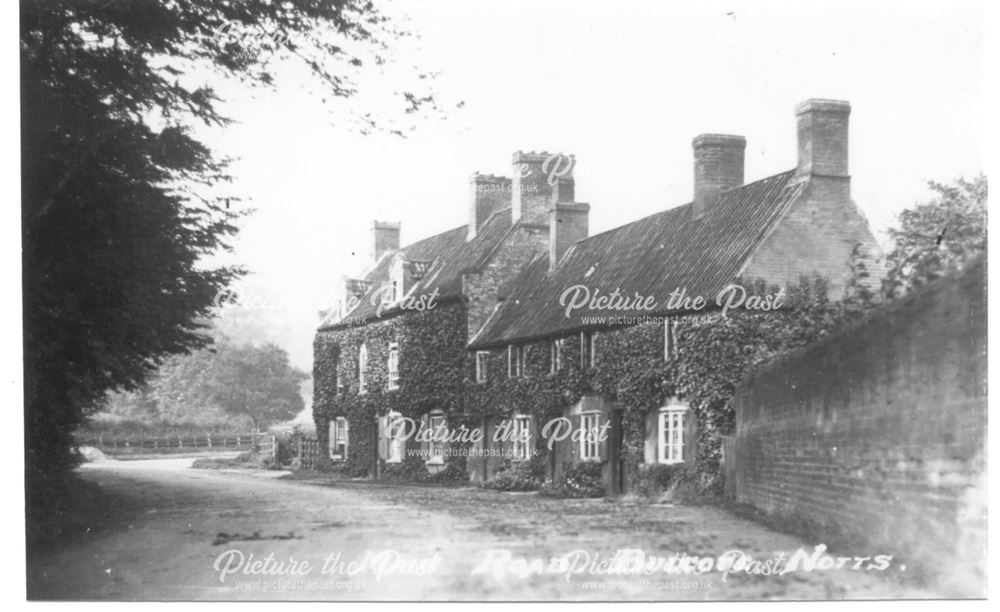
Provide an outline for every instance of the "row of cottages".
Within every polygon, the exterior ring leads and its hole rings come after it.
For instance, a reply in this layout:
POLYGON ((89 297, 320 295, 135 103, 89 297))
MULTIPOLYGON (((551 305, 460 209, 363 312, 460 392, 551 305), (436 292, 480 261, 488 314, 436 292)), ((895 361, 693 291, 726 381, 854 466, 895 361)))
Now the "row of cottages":
POLYGON ((574 157, 515 152, 511 178, 476 174, 471 179, 468 224, 402 247, 399 224, 375 222, 373 261, 363 278, 345 280, 343 302, 325 317, 315 339, 315 423, 331 464, 354 476, 482 482, 517 467, 540 481, 559 482, 573 465, 600 479, 610 493, 629 487, 627 466, 691 463, 704 436, 690 404, 665 380, 650 406, 630 407, 616 393, 607 373, 639 352, 653 365, 671 361, 681 351, 699 349, 685 344, 676 327, 688 315, 706 316, 722 289, 744 278, 780 285, 798 281, 801 275, 818 273, 830 280, 832 294, 845 291, 853 256, 860 252, 876 256, 879 250, 865 218, 851 200, 848 167, 848 102, 812 99, 797 106, 798 162, 794 169, 744 184, 744 137, 706 133, 694 138, 694 201, 593 236, 588 235, 589 204, 575 202, 574 157), (645 344, 626 339, 627 331, 640 326, 647 331, 645 344), (587 296, 611 298, 567 309, 587 296), (690 298, 703 295, 708 307, 693 308, 690 298), (690 300, 679 305, 678 289, 690 300))

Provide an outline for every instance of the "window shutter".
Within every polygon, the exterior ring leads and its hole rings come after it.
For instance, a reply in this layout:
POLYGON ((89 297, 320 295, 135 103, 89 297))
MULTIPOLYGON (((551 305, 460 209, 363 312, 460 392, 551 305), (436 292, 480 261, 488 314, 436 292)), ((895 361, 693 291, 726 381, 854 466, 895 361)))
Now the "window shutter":
POLYGON ((388 459, 389 454, 387 434, 387 417, 378 417, 378 442, 377 440, 378 455, 380 459, 384 460, 388 459))
POLYGON ((514 416, 502 418, 498 425, 501 426, 505 426, 503 431, 505 432, 501 440, 498 441, 498 446, 504 458, 510 458, 514 443, 512 439, 512 435, 514 424, 514 416))
POLYGON ((688 463, 694 462, 697 448, 698 423, 693 407, 684 413, 684 437, 683 460, 688 463))
POLYGON ((425 461, 430 458, 430 453, 431 443, 423 437, 427 436, 429 432, 430 422, 429 414, 424 414, 421 418, 421 429, 425 431, 421 437, 420 447, 421 453, 425 461))
MULTIPOLYGON (((450 443, 447 439, 442 442, 442 447, 445 451, 445 455, 447 459, 447 455, 448 451, 450 448, 450 443)), ((450 426, 449 421, 448 423, 447 417, 443 417, 443 423, 445 427, 445 432, 449 431, 448 427, 450 426)))
POLYGON ((583 434, 577 434, 576 432, 580 431, 582 424, 582 419, 581 415, 577 414, 570 417, 571 421, 571 428, 574 435, 572 435, 566 440, 570 443, 571 451, 571 457, 574 461, 578 461, 581 459, 580 446, 580 441, 575 437, 583 434))
POLYGON ((346 462, 349 456, 350 442, 350 431, 349 422, 346 416, 341 423, 344 433, 344 449, 343 458, 346 462))
POLYGON ((654 409, 647 412, 645 417, 644 462, 648 464, 659 463, 658 451, 659 435, 658 429, 659 423, 659 411, 654 409))
MULTIPOLYGON (((598 445, 598 456, 600 461, 604 462, 608 460, 608 439, 600 440, 599 438, 598 445)), ((605 424, 609 422, 609 420, 603 412, 597 419, 598 428, 597 432, 599 436, 605 424)), ((610 433, 609 431, 607 438, 610 438, 610 433)))
POLYGON ((529 416, 528 421, 528 430, 529 434, 528 443, 528 458, 531 459, 535 456, 535 451, 537 442, 536 439, 536 424, 534 416, 529 416))

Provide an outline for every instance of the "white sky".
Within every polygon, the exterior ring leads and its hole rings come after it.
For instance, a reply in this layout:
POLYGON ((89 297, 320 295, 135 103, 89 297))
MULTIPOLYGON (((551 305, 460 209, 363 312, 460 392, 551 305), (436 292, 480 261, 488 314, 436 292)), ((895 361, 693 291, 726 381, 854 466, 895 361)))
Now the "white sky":
MULTIPOLYGON (((403 59, 427 71, 438 71, 437 88, 443 103, 466 102, 445 120, 427 121, 406 140, 388 135, 362 136, 342 126, 344 104, 326 105, 297 85, 300 71, 284 69, 276 92, 227 91, 227 112, 240 122, 210 139, 222 154, 239 156, 233 193, 249 196, 257 213, 246 221, 233 258, 255 271, 247 285, 257 294, 289 305, 258 310, 270 337, 290 351, 294 364, 311 371, 311 342, 325 296, 345 274, 357 275, 367 262, 372 218, 401 221, 403 244, 467 223, 468 177, 474 171, 509 175, 511 154, 517 150, 545 150, 576 154, 576 200, 590 203, 592 234, 689 201, 692 194, 691 138, 704 131, 746 135, 746 180, 750 182, 795 166, 795 104, 810 97, 846 99, 852 102, 850 156, 854 199, 880 233, 901 209, 927 197, 925 179, 948 180, 982 170, 982 21, 978 5, 969 3, 811 2, 609 2, 558 1, 451 2, 426 0, 403 5, 423 41, 403 59)), ((375 80, 351 104, 352 108, 385 109, 385 91, 397 82, 375 80)))

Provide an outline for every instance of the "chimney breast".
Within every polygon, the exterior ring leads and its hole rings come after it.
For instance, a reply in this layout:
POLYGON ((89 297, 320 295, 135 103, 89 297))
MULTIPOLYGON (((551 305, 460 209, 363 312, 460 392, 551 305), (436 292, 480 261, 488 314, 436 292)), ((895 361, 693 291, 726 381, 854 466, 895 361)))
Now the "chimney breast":
POLYGON ((549 229, 549 270, 553 269, 566 251, 572 244, 587 237, 589 232, 589 217, 590 205, 586 203, 556 202, 550 210, 549 229))
POLYGON ((511 179, 506 177, 474 173, 470 179, 471 198, 470 198, 469 221, 467 239, 472 240, 477 234, 482 225, 495 211, 503 209, 511 205, 511 179))
POLYGON ((744 159, 746 140, 743 136, 716 134, 701 134, 693 139, 692 144, 694 152, 694 189, 693 212, 695 218, 700 218, 714 206, 722 192, 742 185, 744 180, 744 159))
POLYGON ((373 242, 372 259, 373 262, 378 261, 384 253, 400 249, 400 223, 396 222, 392 222, 374 221, 372 229, 373 242))
POLYGON ((797 175, 801 176, 848 177, 848 126, 851 107, 847 101, 819 99, 809 99, 796 106, 798 141, 798 156, 797 175))

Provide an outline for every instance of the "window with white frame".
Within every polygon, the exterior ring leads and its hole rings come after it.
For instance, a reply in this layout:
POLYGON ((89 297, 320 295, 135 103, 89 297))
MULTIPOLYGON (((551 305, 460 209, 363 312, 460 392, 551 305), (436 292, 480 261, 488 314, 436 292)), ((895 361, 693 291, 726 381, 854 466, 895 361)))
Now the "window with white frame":
POLYGON ((475 379, 477 383, 483 383, 487 382, 487 368, 489 353, 486 351, 477 351, 475 355, 475 379))
POLYGON ((330 459, 337 461, 346 461, 348 455, 349 433, 349 425, 346 417, 336 417, 329 422, 329 453, 330 459))
POLYGON ((685 442, 685 419, 688 407, 679 405, 670 405, 660 409, 658 417, 659 421, 658 428, 658 449, 657 458, 659 463, 670 464, 683 462, 683 454, 685 442))
POLYGON ((562 339, 556 339, 551 342, 550 349, 550 374, 556 374, 559 370, 561 366, 562 339))
POLYGON ((599 413, 592 412, 581 414, 581 427, 582 433, 579 438, 580 442, 580 456, 583 461, 598 461, 600 457, 599 425, 599 413))
POLYGON ((405 424, 401 414, 397 412, 390 412, 387 416, 385 434, 388 440, 386 462, 389 463, 401 463, 403 459, 405 424))
POLYGON ((398 389, 400 377, 399 372, 399 349, 397 343, 391 343, 389 346, 389 351, 387 363, 388 377, 388 389, 393 390, 398 389))
POLYGON ((531 417, 524 415, 516 415, 513 420, 513 459, 517 461, 523 461, 531 459, 531 417))
POLYGON ((339 357, 334 360, 332 369, 333 373, 334 381, 334 394, 340 394, 343 390, 343 382, 341 377, 340 368, 339 357))
POLYGON ((596 344, 597 332, 589 331, 585 331, 580 333, 580 362, 582 368, 590 368, 596 366, 596 344))
POLYGON ((676 332, 677 322, 672 318, 668 317, 664 322, 664 360, 669 361, 675 358, 677 354, 676 332))
POLYGON ((367 390, 367 380, 368 359, 367 348, 365 344, 362 344, 359 349, 358 358, 358 366, 359 394, 365 394, 367 390))
POLYGON ((434 465, 439 465, 444 463, 445 457, 445 443, 442 436, 446 435, 444 430, 445 422, 445 416, 441 413, 433 413, 429 415, 428 424, 431 434, 431 439, 429 443, 429 448, 428 457, 426 463, 434 465))
POLYGON ((524 351, 522 346, 509 345, 508 350, 508 377, 513 378, 520 378, 523 374, 523 367, 524 351))

